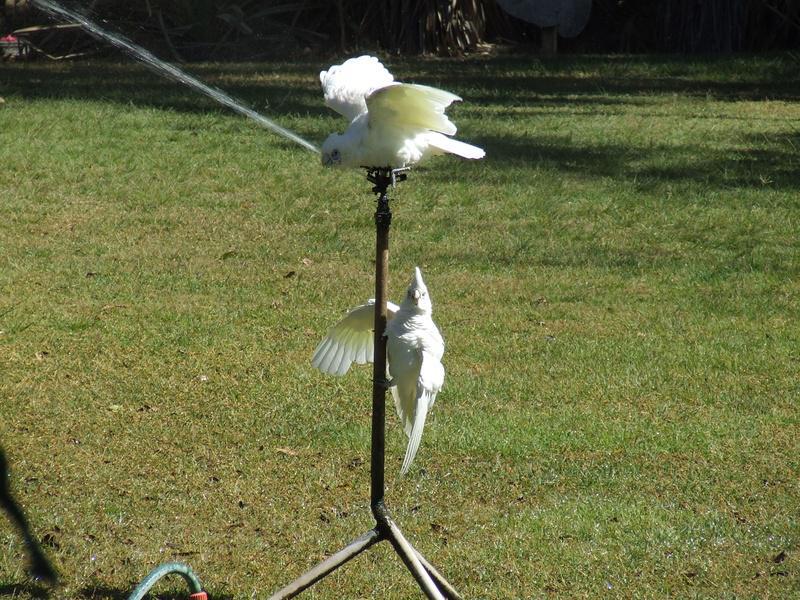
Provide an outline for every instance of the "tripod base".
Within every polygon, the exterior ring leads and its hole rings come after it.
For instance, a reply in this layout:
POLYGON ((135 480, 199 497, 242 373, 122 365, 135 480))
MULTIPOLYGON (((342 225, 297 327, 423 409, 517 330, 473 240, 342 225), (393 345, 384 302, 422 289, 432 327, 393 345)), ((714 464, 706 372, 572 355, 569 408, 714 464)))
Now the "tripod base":
POLYGON ((381 507, 382 518, 379 518, 375 528, 370 530, 335 553, 271 596, 269 600, 280 600, 294 597, 344 564, 379 542, 385 540, 389 541, 427 597, 436 600, 463 600, 452 586, 419 552, 414 549, 388 514, 385 507, 381 507))
POLYGON ((406 179, 406 169, 367 168, 367 180, 374 184, 373 192, 379 195, 375 214, 376 232, 376 255, 373 386, 371 457, 371 496, 370 505, 376 521, 375 527, 311 569, 293 582, 274 594, 270 600, 278 600, 295 596, 332 572, 339 567, 380 541, 389 541, 426 596, 435 600, 460 600, 460 596, 441 574, 409 543, 391 517, 384 503, 384 485, 386 338, 384 334, 387 320, 388 237, 392 214, 389 208, 388 188, 406 179))

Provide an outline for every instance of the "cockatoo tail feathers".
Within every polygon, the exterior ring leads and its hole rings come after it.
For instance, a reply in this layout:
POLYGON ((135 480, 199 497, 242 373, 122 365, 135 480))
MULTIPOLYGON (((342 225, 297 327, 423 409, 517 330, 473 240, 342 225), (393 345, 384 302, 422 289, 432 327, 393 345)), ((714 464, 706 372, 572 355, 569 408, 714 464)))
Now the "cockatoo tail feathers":
POLYGON ((485 157, 485 151, 480 148, 440 134, 435 132, 431 132, 428 137, 428 142, 430 146, 442 152, 453 154, 469 159, 479 159, 485 157))
MULTIPOLYGON (((401 470, 401 475, 405 475, 408 471, 417 453, 421 440, 427 414, 427 410, 423 410, 420 406, 416 412, 412 429, 409 435, 409 439, 401 470)), ((423 391, 418 399, 419 404, 427 401, 429 394, 423 391)))
POLYGON ((400 400, 399 395, 394 395, 397 410, 409 440, 401 470, 401 474, 406 474, 415 457, 419 447, 428 411, 432 407, 444 381, 445 372, 440 360, 426 352, 421 351, 421 364, 413 401, 410 407, 406 407, 400 400))

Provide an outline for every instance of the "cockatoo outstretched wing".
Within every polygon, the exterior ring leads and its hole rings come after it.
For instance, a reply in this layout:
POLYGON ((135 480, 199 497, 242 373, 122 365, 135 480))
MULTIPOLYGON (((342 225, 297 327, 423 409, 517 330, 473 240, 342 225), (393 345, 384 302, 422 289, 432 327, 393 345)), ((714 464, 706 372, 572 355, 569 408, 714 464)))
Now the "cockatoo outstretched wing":
POLYGON ((478 147, 451 138, 458 130, 445 113, 445 109, 454 102, 462 100, 459 96, 443 90, 422 85, 412 84, 395 84, 375 90, 366 100, 371 125, 378 123, 389 130, 400 130, 412 135, 425 132, 428 144, 440 153, 449 153, 470 159, 479 159, 485 156, 485 151, 478 147))
MULTIPOLYGON (((444 367, 438 358, 422 350, 422 358, 419 375, 416 387, 416 401, 413 415, 400 413, 400 417, 404 424, 409 439, 401 470, 402 475, 406 474, 415 457, 419 447, 428 411, 434 404, 436 397, 444 382, 444 367)), ((403 402, 398 402, 399 398, 395 395, 396 405, 399 411, 406 409, 403 402)), ((393 395, 396 388, 392 387, 393 395)))
POLYGON ((445 109, 455 101, 461 101, 460 97, 449 92, 428 86, 413 84, 396 84, 375 90, 365 99, 370 116, 370 122, 421 130, 429 130, 449 135, 456 134, 457 128, 445 114, 445 109))
POLYGON ((366 55, 360 57, 347 60, 343 64, 331 66, 329 70, 320 72, 320 81, 322 85, 326 105, 351 121, 367 110, 366 98, 376 90, 391 84, 394 80, 392 75, 377 58, 366 55))
MULTIPOLYGON (((344 375, 349 369, 352 363, 362 364, 374 361, 374 299, 370 299, 366 303, 355 308, 348 312, 346 316, 329 330, 326 336, 317 347, 311 361, 314 367, 325 373, 338 376, 344 375)), ((388 319, 392 319, 399 309, 395 303, 387 302, 388 319)))

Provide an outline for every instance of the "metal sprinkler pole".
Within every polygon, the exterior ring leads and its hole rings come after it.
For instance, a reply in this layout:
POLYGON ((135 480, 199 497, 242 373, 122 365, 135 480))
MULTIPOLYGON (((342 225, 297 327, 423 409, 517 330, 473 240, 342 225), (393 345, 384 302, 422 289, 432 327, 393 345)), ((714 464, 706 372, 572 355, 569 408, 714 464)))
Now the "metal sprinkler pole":
POLYGON ((386 374, 387 356, 386 341, 389 234, 392 217, 387 193, 389 186, 406 179, 406 174, 400 170, 382 169, 368 169, 367 178, 374 186, 372 191, 378 195, 375 217, 376 233, 375 301, 374 332, 374 361, 372 399, 372 411, 370 505, 376 521, 375 527, 350 543, 271 596, 269 600, 281 600, 294 597, 344 564, 380 541, 389 541, 420 587, 427 598, 434 600, 462 600, 460 596, 444 577, 410 544, 392 518, 384 502, 385 486, 385 396, 387 387, 386 374))
POLYGON ((385 406, 387 353, 385 332, 387 323, 387 298, 388 280, 389 234, 392 216, 387 195, 387 189, 392 180, 388 173, 376 172, 368 174, 368 179, 375 184, 373 191, 379 195, 375 214, 376 236, 375 287, 374 342, 374 352, 372 398, 371 465, 371 506, 374 510, 376 506, 383 503, 385 490, 385 406))

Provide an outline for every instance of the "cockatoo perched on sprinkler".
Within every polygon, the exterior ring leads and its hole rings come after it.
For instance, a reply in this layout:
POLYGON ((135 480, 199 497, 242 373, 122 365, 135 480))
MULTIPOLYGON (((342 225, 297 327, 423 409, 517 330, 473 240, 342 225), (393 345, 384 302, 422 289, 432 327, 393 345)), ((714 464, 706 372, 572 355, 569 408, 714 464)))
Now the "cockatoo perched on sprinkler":
POLYGON ((322 145, 322 162, 324 166, 382 168, 397 169, 413 165, 430 156, 448 153, 471 159, 480 159, 486 154, 481 148, 447 137, 456 134, 456 127, 445 114, 445 109, 455 101, 462 100, 457 95, 428 86, 395 82, 393 77, 377 58, 367 55, 351 59, 320 73, 320 79, 324 93, 325 104, 346 118, 351 123, 343 134, 331 134, 322 145))
MULTIPOLYGON (((444 341, 431 316, 432 304, 418 266, 400 306, 387 302, 387 366, 390 388, 398 416, 409 439, 400 474, 407 472, 418 450, 427 414, 444 382, 445 371, 441 361, 444 350, 444 341)), ((312 365, 325 373, 340 376, 346 373, 353 362, 360 364, 373 361, 374 299, 353 309, 338 323, 332 327, 317 348, 312 359, 312 365)))

